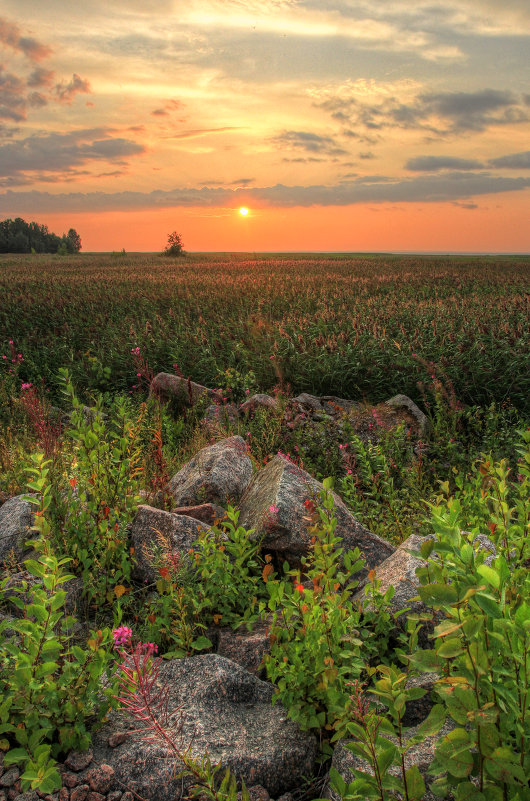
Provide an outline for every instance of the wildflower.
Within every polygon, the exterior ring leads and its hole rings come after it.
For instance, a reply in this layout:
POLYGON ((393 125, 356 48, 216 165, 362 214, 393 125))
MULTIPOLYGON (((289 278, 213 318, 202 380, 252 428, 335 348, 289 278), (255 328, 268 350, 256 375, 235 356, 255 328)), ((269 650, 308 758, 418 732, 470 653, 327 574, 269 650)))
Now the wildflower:
POLYGON ((273 505, 270 506, 270 512, 273 514, 277 514, 279 510, 279 508, 273 504, 273 505))
POLYGON ((295 585, 295 590, 302 594, 304 593, 304 588, 302 584, 298 583, 296 584, 295 585))
POLYGON ((26 382, 24 383, 22 383, 21 387, 22 391, 25 391, 31 389, 32 385, 32 383, 26 382))
POLYGON ((132 637, 132 629, 126 626, 122 626, 117 628, 112 631, 113 642, 115 648, 129 644, 132 637))

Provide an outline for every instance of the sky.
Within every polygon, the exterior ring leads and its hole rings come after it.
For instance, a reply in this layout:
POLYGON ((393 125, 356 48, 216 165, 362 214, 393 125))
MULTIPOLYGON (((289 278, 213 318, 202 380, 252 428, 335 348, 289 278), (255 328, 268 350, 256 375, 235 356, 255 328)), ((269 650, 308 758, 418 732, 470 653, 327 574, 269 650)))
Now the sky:
POLYGON ((0 0, 0 218, 19 216, 46 224, 59 235, 73 226, 81 236, 84 251, 162 251, 169 233, 178 230, 188 251, 278 251, 285 250, 530 252, 530 3, 526 0, 243 0, 68 0, 0 0))

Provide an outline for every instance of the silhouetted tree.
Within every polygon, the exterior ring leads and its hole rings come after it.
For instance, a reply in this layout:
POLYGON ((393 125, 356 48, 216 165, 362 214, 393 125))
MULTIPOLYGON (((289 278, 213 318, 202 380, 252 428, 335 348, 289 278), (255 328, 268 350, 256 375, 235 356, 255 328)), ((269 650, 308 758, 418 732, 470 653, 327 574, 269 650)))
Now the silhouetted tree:
POLYGON ((19 216, 13 220, 8 218, 0 222, 0 253, 28 253, 32 252, 39 253, 56 253, 63 242, 68 253, 77 253, 81 248, 81 240, 75 229, 71 228, 62 238, 49 231, 47 226, 32 222, 28 223, 19 216))
POLYGON ((181 235, 175 231, 168 235, 167 246, 164 252, 165 255, 170 256, 184 256, 183 244, 181 235))

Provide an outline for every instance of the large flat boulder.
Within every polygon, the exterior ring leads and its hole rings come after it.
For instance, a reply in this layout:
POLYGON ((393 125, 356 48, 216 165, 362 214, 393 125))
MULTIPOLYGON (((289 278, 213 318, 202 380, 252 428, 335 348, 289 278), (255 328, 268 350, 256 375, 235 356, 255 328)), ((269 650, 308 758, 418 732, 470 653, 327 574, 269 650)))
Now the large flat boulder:
POLYGON ((231 436, 204 448, 172 478, 169 484, 169 491, 175 499, 177 506, 192 506, 209 502, 222 505, 237 503, 252 478, 252 464, 248 455, 245 441, 239 436, 231 436))
POLYGON ((384 403, 397 411, 407 411, 418 430, 419 435, 423 438, 428 438, 431 430, 431 424, 428 418, 410 398, 403 394, 397 394, 384 403))
POLYGON ((200 531, 209 531, 210 527, 197 519, 181 514, 174 514, 145 505, 140 505, 131 527, 131 541, 134 548, 136 560, 135 574, 138 579, 150 582, 155 581, 158 576, 157 564, 161 561, 167 561, 168 557, 187 562, 189 558, 188 554, 197 538, 200 531))
MULTIPOLYGON (((255 475, 240 503, 240 524, 246 528, 255 530, 252 539, 262 539, 263 547, 294 557, 307 554, 311 543, 312 536, 309 531, 307 502, 319 503, 324 486, 308 473, 281 456, 276 456, 255 475)), ((365 557, 367 570, 377 566, 395 551, 393 546, 367 529, 352 516, 339 496, 333 493, 337 523, 336 534, 342 538, 342 547, 347 550, 358 547, 365 557)))
MULTIPOLYGON (((317 753, 316 741, 313 735, 301 731, 297 724, 287 719, 287 712, 280 704, 272 705, 273 687, 252 675, 235 663, 218 655, 208 654, 162 663, 156 689, 166 687, 170 710, 180 707, 180 711, 170 718, 170 733, 183 752, 190 746, 192 756, 200 758, 207 753, 213 764, 220 763, 248 786, 259 784, 275 799, 286 791, 301 785, 304 777, 311 775, 317 753)), ((116 781, 147 801, 176 801, 187 796, 191 781, 174 777, 181 767, 168 750, 153 739, 149 740, 134 730, 141 727, 137 722, 127 723, 114 711, 104 727, 94 735, 93 754, 96 763, 109 765, 113 769, 116 781), (108 742, 122 742, 112 749, 108 742)))
POLYGON ((26 551, 25 542, 32 537, 31 529, 34 519, 33 506, 20 495, 11 498, 5 501, 0 508, 0 565, 11 559, 18 563, 22 561, 26 551))
POLYGON ((177 375, 162 372, 156 375, 151 382, 150 390, 150 394, 159 398, 164 402, 171 400, 175 401, 182 406, 193 406, 197 401, 206 396, 221 403, 222 401, 222 395, 213 390, 177 375))

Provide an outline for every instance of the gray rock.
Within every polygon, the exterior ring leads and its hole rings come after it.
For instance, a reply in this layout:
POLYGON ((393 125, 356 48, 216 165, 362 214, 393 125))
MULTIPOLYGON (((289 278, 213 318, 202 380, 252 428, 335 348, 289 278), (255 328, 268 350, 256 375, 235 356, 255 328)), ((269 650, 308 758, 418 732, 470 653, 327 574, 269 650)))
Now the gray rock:
POLYGON ((412 400, 407 396, 403 394, 399 394, 384 402, 389 406, 397 410, 402 409, 406 409, 412 416, 418 428, 420 436, 424 438, 429 437, 431 426, 430 422, 426 416, 412 400))
POLYGON ((363 405, 354 401, 333 396, 322 396, 320 399, 323 409, 326 413, 334 417, 340 417, 351 412, 352 411, 361 407, 363 405))
POLYGON ((21 495, 8 499, 0 508, 0 564, 12 558, 17 562, 21 562, 26 551, 25 542, 37 533, 30 532, 34 519, 34 513, 32 505, 21 495))
POLYGON ((178 506, 202 504, 208 502, 224 505, 237 502, 250 482, 252 474, 252 464, 247 452, 246 444, 240 436, 231 436, 204 448, 170 480, 169 489, 178 506))
POLYGON ((158 576, 156 566, 160 560, 167 563, 169 556, 188 563, 188 553, 196 540, 200 531, 207 531, 211 528, 196 519, 183 515, 177 515, 145 505, 140 505, 131 528, 131 540, 135 551, 136 563, 134 573, 137 578, 149 582, 154 582, 158 576))
MULTIPOLYGON (((427 772, 433 760, 437 743, 448 733, 456 727, 452 721, 447 721, 437 735, 426 738, 422 743, 411 747, 405 756, 405 770, 414 765, 416 765, 424 779, 427 791, 423 797, 423 801, 437 801, 435 797, 429 788, 433 778, 427 772)), ((373 771, 370 765, 360 757, 348 750, 345 746, 347 741, 340 741, 337 745, 333 754, 332 765, 347 783, 353 782, 354 777, 353 770, 361 770, 373 776, 373 771)), ((340 801, 341 797, 329 784, 324 793, 324 797, 328 798, 332 801, 340 801)), ((418 726, 409 729, 405 734, 405 741, 416 735, 418 726)), ((401 775, 400 769, 396 766, 391 766, 389 770, 390 775, 397 776, 401 775)))
POLYGON ((194 506, 187 506, 174 508, 171 514, 180 515, 184 515, 200 521, 210 526, 213 526, 216 520, 222 521, 226 517, 226 513, 224 509, 216 504, 207 503, 194 506))
POLYGON ((217 639, 217 654, 231 660, 244 668, 251 673, 259 676, 262 671, 262 662, 264 655, 270 651, 270 644, 269 631, 270 621, 257 621, 253 626, 252 632, 243 627, 236 630, 229 628, 219 628, 217 639))
POLYGON ((277 405, 276 399, 267 394, 259 393, 261 394, 255 394, 244 401, 239 408, 240 413, 247 414, 256 412, 258 408, 267 409, 274 409, 277 405))
MULTIPOLYGON (((316 741, 313 735, 302 732, 296 724, 288 720, 286 711, 280 704, 272 705, 273 687, 255 677, 231 661, 217 655, 209 654, 162 663, 156 685, 167 689, 170 710, 181 709, 170 716, 169 731, 181 752, 190 747, 191 756, 199 758, 208 753, 213 764, 220 762, 223 768, 229 767, 236 777, 245 781, 247 787, 260 784, 273 798, 302 783, 303 777, 311 773, 317 753, 316 741)), ((176 779, 175 775, 181 767, 168 748, 135 732, 139 724, 135 722, 125 723, 116 712, 112 712, 103 728, 94 735, 92 747, 96 764, 105 763, 113 768, 117 780, 148 801, 175 801, 185 797, 192 781, 176 779), (109 739, 116 730, 128 732, 128 738, 121 744, 111 749, 108 744, 109 739)))
POLYGON ((192 406, 199 400, 205 396, 222 403, 222 398, 221 394, 194 382, 173 374, 165 373, 159 373, 152 379, 150 390, 150 394, 160 398, 163 402, 174 400, 179 404, 183 406, 192 406))
MULTIPOLYGON (((428 609, 421 600, 411 601, 413 597, 417 596, 420 583, 415 570, 424 565, 425 561, 406 552, 409 550, 416 551, 420 548, 422 538, 412 534, 407 540, 375 569, 376 579, 380 581, 380 590, 383 594, 390 586, 394 586, 394 595, 390 602, 390 611, 395 614, 403 609, 407 608, 411 614, 424 613, 428 609)), ((434 622, 430 621, 423 624, 419 637, 419 643, 422 648, 432 647, 429 638, 434 629, 434 622)), ((408 613, 404 613, 397 618, 397 624, 401 629, 405 629, 408 613)), ((354 598, 368 603, 364 590, 359 590, 354 598)))
POLYGON ((302 393, 293 399, 292 402, 294 404, 298 404, 298 406, 305 410, 312 411, 323 411, 323 407, 321 402, 319 398, 310 394, 306 393, 302 393))
POLYGON ((227 404, 223 405, 219 404, 212 404, 207 408, 202 421, 203 425, 215 428, 223 428, 236 424, 239 418, 237 406, 233 404, 227 404))
MULTIPOLYGON (((240 524, 246 528, 255 530, 251 537, 255 540, 262 538, 263 547, 295 557, 306 554, 310 547, 312 535, 308 531, 308 511, 305 502, 319 503, 323 485, 306 472, 283 457, 276 456, 255 475, 240 503, 240 524), (271 507, 278 510, 271 514, 271 507)), ((342 547, 347 550, 358 547, 365 556, 367 570, 378 565, 395 551, 394 547, 364 527, 352 516, 339 496, 333 493, 336 506, 334 514, 337 520, 336 535, 342 537, 342 547)))

